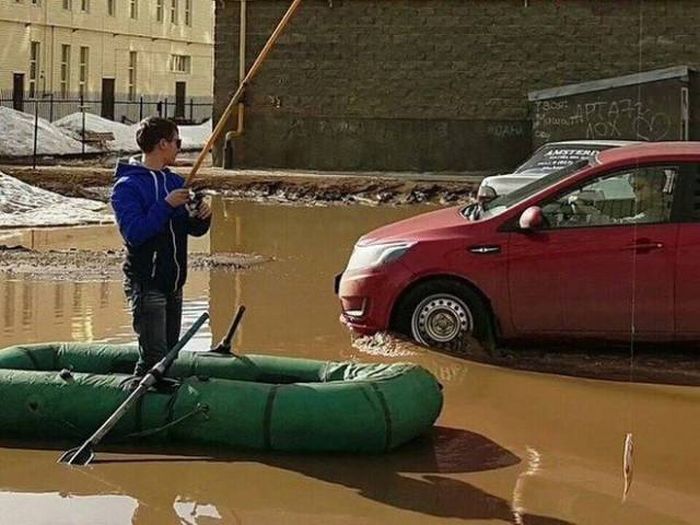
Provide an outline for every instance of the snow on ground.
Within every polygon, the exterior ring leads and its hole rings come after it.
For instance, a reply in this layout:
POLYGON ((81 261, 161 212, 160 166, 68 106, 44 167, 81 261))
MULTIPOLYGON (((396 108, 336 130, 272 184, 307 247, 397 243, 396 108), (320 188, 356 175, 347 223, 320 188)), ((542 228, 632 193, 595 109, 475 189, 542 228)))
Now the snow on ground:
MULTIPOLYGON (((37 144, 37 153, 43 155, 78 154, 82 152, 82 144, 79 140, 82 132, 83 113, 77 112, 60 119, 53 124, 39 118, 39 130, 37 144)), ((32 156, 33 152, 34 134, 34 116, 4 107, 0 107, 0 157, 32 156)), ((108 150, 123 152, 138 152, 135 136, 138 124, 129 126, 121 123, 112 121, 91 113, 85 113, 85 130, 93 132, 112 132, 114 141, 108 141, 106 145, 108 150)), ((203 147, 212 131, 212 124, 210 119, 200 125, 188 126, 179 126, 184 150, 198 150, 203 147)), ((87 147, 86 152, 94 152, 95 148, 87 147)))
MULTIPOLYGON (((34 116, 4 107, 0 107, 0 156, 12 157, 17 156, 29 156, 33 155, 34 133, 34 116)), ((82 153, 82 144, 64 133, 62 129, 55 126, 40 118, 37 143, 37 152, 42 155, 56 155, 82 153)), ((87 151, 92 151, 89 147, 87 151)))
POLYGON ((65 197, 59 194, 35 187, 0 172, 0 228, 16 227, 72 225, 94 223, 109 223, 114 222, 114 216, 109 212, 105 203, 86 199, 65 197))
MULTIPOLYGON (((135 152, 139 149, 136 143, 135 137, 136 127, 109 120, 94 114, 85 112, 85 131, 104 133, 111 132, 115 140, 106 142, 108 149, 114 151, 131 152, 135 152)), ((83 115, 80 111, 59 119, 53 123, 76 138, 80 138, 82 133, 83 119, 83 115)))
POLYGON ((182 150, 201 150, 205 144, 212 132, 212 122, 210 119, 199 125, 189 126, 179 125, 179 134, 183 141, 182 146, 182 150))
MULTIPOLYGON (((112 132, 115 140, 107 142, 108 149, 113 151, 130 152, 137 152, 139 149, 136 143, 135 137, 138 127, 138 123, 130 126, 103 118, 95 114, 85 113, 85 130, 95 132, 112 132)), ((212 121, 208 120, 201 124, 191 126, 179 125, 179 132, 183 142, 182 150, 199 150, 204 146, 212 131, 212 121)), ((60 127, 77 138, 81 137, 82 129, 82 113, 77 112, 56 121, 55 125, 60 127)))

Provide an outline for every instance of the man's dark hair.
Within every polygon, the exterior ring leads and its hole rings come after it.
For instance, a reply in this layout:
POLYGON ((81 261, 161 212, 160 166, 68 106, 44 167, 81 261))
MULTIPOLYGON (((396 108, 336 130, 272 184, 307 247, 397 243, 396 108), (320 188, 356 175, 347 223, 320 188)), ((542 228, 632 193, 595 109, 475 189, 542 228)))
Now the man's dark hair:
POLYGON ((163 139, 170 141, 174 138, 178 130, 177 125, 171 120, 159 117, 152 116, 146 118, 140 122, 136 135, 136 141, 142 152, 147 153, 153 151, 157 144, 163 139))

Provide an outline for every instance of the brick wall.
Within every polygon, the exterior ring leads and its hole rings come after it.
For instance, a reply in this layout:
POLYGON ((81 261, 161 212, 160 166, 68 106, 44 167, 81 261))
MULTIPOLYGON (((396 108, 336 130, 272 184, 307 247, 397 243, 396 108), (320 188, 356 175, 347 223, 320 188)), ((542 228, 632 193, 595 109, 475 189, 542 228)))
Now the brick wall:
MULTIPOLYGON (((501 170, 511 167, 529 153, 532 142, 527 96, 529 91, 676 65, 700 66, 700 41, 696 35, 700 22, 700 3, 688 0, 596 0, 352 0, 305 0, 253 83, 247 96, 246 133, 234 145, 235 165, 327 169, 450 170, 501 170)), ((238 82, 239 1, 216 2, 215 87, 216 115, 220 115, 238 82)), ((249 67, 290 3, 286 0, 249 0, 248 5, 248 63, 249 67)))

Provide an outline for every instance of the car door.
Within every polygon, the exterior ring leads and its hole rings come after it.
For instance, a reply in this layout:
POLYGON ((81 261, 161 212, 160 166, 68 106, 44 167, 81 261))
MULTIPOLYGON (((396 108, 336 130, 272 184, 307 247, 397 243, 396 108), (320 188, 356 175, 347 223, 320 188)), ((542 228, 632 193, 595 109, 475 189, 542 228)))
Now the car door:
POLYGON ((510 264, 508 272, 512 320, 517 330, 523 334, 561 332, 583 337, 601 337, 626 340, 633 331, 644 339, 667 339, 673 337, 675 261, 678 225, 672 222, 673 196, 679 167, 669 166, 633 168, 603 175, 540 204, 546 221, 544 228, 531 232, 512 232, 510 238, 510 264), (636 181, 645 181, 649 171, 659 172, 654 181, 664 181, 653 198, 638 202, 634 187, 636 181))
POLYGON ((700 213, 700 164, 687 164, 681 174, 679 192, 682 202, 681 220, 679 226, 679 231, 677 255, 677 271, 676 304, 675 310, 677 338, 681 340, 696 340, 700 339, 700 213))

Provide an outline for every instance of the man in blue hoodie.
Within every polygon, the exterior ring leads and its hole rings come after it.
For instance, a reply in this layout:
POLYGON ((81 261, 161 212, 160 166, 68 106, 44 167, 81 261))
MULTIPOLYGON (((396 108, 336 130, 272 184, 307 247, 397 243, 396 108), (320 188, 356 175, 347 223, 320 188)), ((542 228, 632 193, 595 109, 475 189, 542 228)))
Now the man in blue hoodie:
POLYGON ((111 201, 126 248, 126 259, 123 266, 125 277, 125 290, 131 305, 134 329, 138 337, 140 358, 135 369, 136 380, 131 382, 130 388, 174 346, 179 338, 181 325, 182 291, 187 276, 187 235, 203 236, 210 228, 211 208, 202 200, 192 201, 190 189, 184 188, 184 179, 168 168, 176 159, 181 143, 177 126, 170 120, 151 116, 141 122, 136 134, 136 141, 142 152, 141 160, 132 159, 117 165, 111 201))

